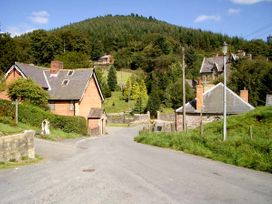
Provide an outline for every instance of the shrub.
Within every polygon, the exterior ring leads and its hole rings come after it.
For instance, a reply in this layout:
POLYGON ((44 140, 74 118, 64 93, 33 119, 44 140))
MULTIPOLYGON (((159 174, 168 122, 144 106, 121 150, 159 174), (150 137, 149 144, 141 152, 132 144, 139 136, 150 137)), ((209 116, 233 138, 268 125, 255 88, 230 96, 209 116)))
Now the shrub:
MULTIPOLYGON (((86 135, 87 133, 86 120, 84 117, 76 116, 64 116, 56 115, 48 111, 46 111, 36 106, 29 104, 25 103, 19 105, 19 118, 18 118, 20 122, 30 125, 34 127, 41 128, 41 124, 44 119, 45 119, 49 120, 52 127, 55 128, 63 130, 63 131, 68 133, 72 132, 77 133, 82 135, 86 135)), ((10 101, 0 100, 0 121, 4 121, 6 124, 8 119, 14 119, 15 111, 14 105, 12 105, 10 101)))
POLYGON ((84 117, 76 116, 73 117, 69 116, 55 116, 51 122, 52 126, 60 129, 67 133, 71 132, 80 133, 78 134, 86 135, 87 133, 86 123, 86 119, 84 117))
POLYGON ((22 78, 18 79, 8 87, 8 95, 9 95, 11 99, 15 100, 16 99, 21 99, 34 105, 36 105, 43 108, 44 109, 48 109, 48 105, 47 107, 48 101, 48 93, 40 87, 40 86, 30 79, 25 79, 22 78))

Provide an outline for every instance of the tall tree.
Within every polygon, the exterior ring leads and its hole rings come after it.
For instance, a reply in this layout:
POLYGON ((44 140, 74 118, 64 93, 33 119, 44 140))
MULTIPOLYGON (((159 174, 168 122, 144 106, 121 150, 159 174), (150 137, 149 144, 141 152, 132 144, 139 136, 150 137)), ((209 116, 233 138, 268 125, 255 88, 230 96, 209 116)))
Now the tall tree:
POLYGON ((114 65, 111 65, 109 70, 108 77, 107 82, 108 80, 108 85, 111 91, 115 91, 115 90, 117 86, 117 73, 115 68, 114 65))
POLYGON ((48 93, 37 84, 31 80, 30 79, 26 79, 20 78, 10 85, 8 89, 8 95, 9 95, 11 99, 15 100, 16 99, 21 99, 26 102, 28 102, 34 105, 44 108, 44 109, 48 109, 48 105, 47 107, 48 101, 48 93))
POLYGON ((161 100, 160 102, 159 91, 158 86, 155 84, 153 84, 150 95, 148 100, 147 109, 153 117, 156 116, 156 111, 160 110, 161 100))
POLYGON ((5 72, 15 63, 16 59, 16 46, 13 39, 11 38, 9 34, 5 33, 0 33, 0 74, 5 72))

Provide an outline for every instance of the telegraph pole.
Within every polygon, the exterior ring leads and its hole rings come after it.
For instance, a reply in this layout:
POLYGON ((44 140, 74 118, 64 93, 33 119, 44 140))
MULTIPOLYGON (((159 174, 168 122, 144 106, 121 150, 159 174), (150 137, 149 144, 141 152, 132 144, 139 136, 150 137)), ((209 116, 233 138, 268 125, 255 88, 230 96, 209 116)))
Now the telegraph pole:
POLYGON ((185 56, 184 51, 184 47, 182 47, 182 79, 183 95, 183 131, 186 130, 187 132, 186 127, 186 112, 185 105, 186 97, 185 82, 185 62, 184 64, 185 59, 183 58, 185 58, 184 54, 185 56))
POLYGON ((225 142, 227 138, 227 123, 226 119, 227 105, 226 89, 227 83, 227 71, 226 64, 227 48, 227 44, 228 43, 224 42, 223 47, 223 51, 224 57, 223 62, 224 60, 224 83, 223 100, 224 101, 223 104, 224 106, 223 107, 224 111, 223 109, 223 123, 224 121, 223 128, 223 137, 225 142))

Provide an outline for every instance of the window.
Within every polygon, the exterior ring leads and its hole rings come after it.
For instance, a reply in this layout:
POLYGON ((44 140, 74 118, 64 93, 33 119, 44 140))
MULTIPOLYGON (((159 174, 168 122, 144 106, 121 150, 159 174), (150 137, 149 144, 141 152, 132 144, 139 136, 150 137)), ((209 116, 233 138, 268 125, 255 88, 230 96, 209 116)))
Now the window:
POLYGON ((69 80, 68 79, 64 79, 62 83, 62 86, 67 86, 69 82, 69 80))
POLYGON ((56 104, 52 103, 47 104, 49 105, 49 109, 52 111, 56 110, 55 109, 55 105, 56 104))
POLYGON ((74 70, 70 70, 69 72, 68 70, 67 76, 72 76, 74 72, 74 70))
POLYGON ((75 109, 75 105, 73 101, 70 101, 69 108, 70 111, 74 111, 75 109))

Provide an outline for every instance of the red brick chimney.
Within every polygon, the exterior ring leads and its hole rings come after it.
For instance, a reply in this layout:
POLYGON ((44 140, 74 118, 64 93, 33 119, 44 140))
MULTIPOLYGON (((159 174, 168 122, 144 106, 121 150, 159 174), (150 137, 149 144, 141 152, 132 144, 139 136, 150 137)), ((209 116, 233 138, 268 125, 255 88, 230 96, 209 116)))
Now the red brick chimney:
POLYGON ((199 78, 198 83, 198 85, 196 87, 196 109, 197 111, 201 111, 203 104, 203 87, 202 82, 199 78))
POLYGON ((248 103, 248 89, 247 91, 244 87, 244 90, 240 90, 240 96, 244 101, 248 103))
POLYGON ((54 60, 56 61, 51 61, 50 72, 50 74, 57 74, 60 69, 63 69, 63 62, 59 61, 58 61, 54 60))

